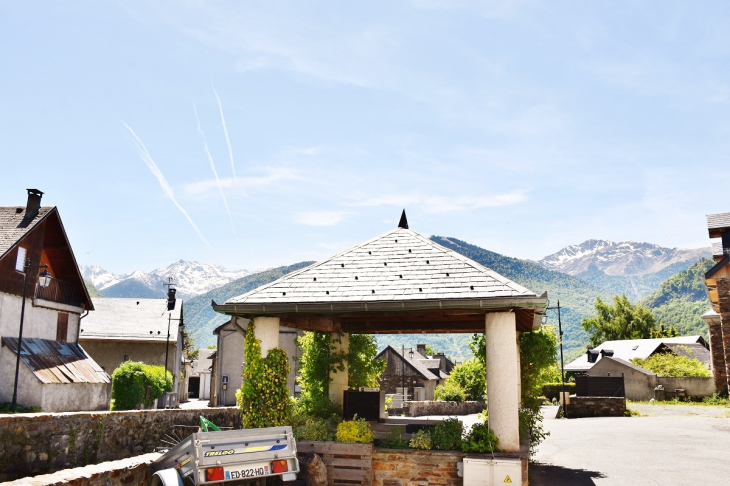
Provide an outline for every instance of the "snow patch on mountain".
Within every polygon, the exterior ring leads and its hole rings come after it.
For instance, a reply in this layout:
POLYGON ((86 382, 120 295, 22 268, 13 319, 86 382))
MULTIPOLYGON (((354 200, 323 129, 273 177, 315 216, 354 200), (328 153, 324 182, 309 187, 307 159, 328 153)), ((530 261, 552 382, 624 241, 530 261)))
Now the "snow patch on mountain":
POLYGON ((578 245, 570 245, 555 253, 543 258, 537 262, 546 268, 573 275, 577 275, 585 272, 598 270, 608 275, 628 276, 633 275, 644 275, 657 272, 669 266, 679 262, 689 261, 693 262, 711 256, 710 248, 687 249, 667 248, 649 243, 643 243, 630 241, 618 242, 590 239, 578 245))
POLYGON ((154 291, 164 295, 167 289, 163 285, 170 277, 176 285, 178 296, 183 299, 204 293, 250 274, 249 270, 229 270, 219 265, 209 264, 203 264, 192 261, 179 260, 166 267, 156 269, 150 272, 136 271, 120 275, 107 271, 95 265, 82 265, 81 270, 83 277, 92 282, 97 289, 104 295, 104 290, 122 282, 135 281, 154 291))

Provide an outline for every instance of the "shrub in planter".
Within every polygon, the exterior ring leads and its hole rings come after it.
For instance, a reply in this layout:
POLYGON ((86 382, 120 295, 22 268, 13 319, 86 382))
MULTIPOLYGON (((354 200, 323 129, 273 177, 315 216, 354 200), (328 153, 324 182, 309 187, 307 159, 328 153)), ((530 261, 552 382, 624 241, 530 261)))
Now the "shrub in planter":
POLYGON ((415 433, 409 443, 409 447, 413 449, 418 449, 427 450, 432 449, 432 440, 429 431, 426 429, 421 429, 415 433))
POLYGON ((382 438, 377 440, 377 444, 379 447, 393 449, 404 449, 409 447, 409 440, 403 438, 402 435, 405 434, 405 426, 393 426, 390 431, 389 434, 382 438))
POLYGON ((464 452, 478 453, 493 452, 497 449, 499 441, 494 432, 490 430, 487 423, 475 423, 472 427, 470 433, 462 440, 461 449, 464 452))
POLYGON ((356 415, 353 419, 354 420, 344 421, 338 424, 335 439, 338 442, 365 443, 371 443, 373 438, 369 423, 363 418, 358 419, 356 415))
POLYGON ((293 434, 296 440, 307 441, 333 441, 335 435, 330 427, 329 421, 324 419, 314 417, 307 420, 303 423, 293 428, 293 434))
POLYGON ((447 401, 462 402, 466 400, 466 393, 459 385, 454 382, 447 382, 436 387, 435 392, 435 400, 440 401, 447 401))
POLYGON ((433 427, 430 434, 433 448, 439 450, 460 450, 463 432, 463 425, 461 421, 456 418, 449 418, 438 424, 433 427))

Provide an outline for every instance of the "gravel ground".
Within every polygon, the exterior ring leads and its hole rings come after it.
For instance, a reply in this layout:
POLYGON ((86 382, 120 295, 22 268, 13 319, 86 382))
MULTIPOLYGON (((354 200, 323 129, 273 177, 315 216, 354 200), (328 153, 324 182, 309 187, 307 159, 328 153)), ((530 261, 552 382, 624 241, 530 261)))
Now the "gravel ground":
POLYGON ((651 403, 628 403, 627 408, 640 412, 641 416, 654 417, 685 416, 714 417, 712 418, 730 418, 730 407, 726 406, 692 405, 693 404, 681 405, 670 405, 651 403))

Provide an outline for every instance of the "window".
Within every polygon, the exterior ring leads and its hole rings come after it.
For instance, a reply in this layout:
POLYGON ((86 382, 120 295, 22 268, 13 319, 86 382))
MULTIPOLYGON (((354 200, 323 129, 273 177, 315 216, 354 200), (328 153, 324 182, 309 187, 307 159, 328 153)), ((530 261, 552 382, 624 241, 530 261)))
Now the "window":
POLYGON ((24 272, 25 268, 25 264, 27 252, 26 248, 18 247, 16 263, 15 270, 19 272, 24 272))
POLYGON ((57 319, 57 332, 56 341, 61 342, 67 342, 68 326, 68 318, 70 316, 66 313, 59 313, 57 319))

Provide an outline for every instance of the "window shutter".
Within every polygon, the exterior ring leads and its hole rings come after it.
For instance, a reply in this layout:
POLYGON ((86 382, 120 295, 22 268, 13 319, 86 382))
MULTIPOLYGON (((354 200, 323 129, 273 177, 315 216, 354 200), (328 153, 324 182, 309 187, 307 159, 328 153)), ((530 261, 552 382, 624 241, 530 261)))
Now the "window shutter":
POLYGON ((66 313, 59 313, 57 320, 57 332, 56 341, 63 342, 67 342, 68 324, 68 319, 69 315, 66 313))

